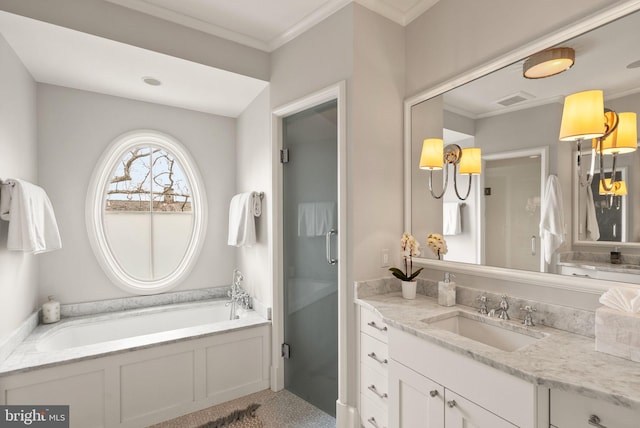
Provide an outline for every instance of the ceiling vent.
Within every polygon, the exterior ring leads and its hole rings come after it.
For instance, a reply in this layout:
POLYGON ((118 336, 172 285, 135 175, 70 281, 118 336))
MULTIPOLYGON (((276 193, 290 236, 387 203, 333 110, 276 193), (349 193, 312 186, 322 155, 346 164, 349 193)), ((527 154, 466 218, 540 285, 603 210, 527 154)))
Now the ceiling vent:
POLYGON ((512 94, 496 101, 499 104, 505 107, 509 107, 522 102, 535 98, 535 96, 531 94, 521 91, 514 94, 512 94))

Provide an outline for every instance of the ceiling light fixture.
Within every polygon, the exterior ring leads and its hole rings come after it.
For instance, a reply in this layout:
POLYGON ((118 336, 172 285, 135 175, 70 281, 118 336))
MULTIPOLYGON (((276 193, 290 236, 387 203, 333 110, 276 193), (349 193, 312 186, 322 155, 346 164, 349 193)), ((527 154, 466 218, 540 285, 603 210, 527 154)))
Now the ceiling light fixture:
POLYGON ((575 53, 574 49, 566 47, 560 47, 556 48, 552 48, 533 54, 524 62, 523 69, 523 74, 525 78, 532 79, 537 79, 552 76, 563 72, 572 67, 575 61, 575 53))
POLYGON ((472 180, 472 175, 479 175, 482 169, 481 148, 462 148, 455 144, 450 144, 445 147, 443 139, 437 138, 429 138, 424 140, 420 160, 419 168, 424 169, 429 171, 429 191, 434 198, 439 199, 444 195, 448 186, 448 165, 452 163, 454 171, 454 189, 457 197, 461 200, 466 200, 470 193, 472 180), (442 192, 438 195, 434 194, 432 180, 433 170, 444 170, 444 182, 442 192), (459 174, 467 174, 469 178, 467 191, 464 197, 460 196, 457 186, 457 174, 456 174, 459 165, 459 174))
POLYGON ((151 86, 158 86, 162 85, 162 82, 159 80, 153 77, 148 76, 144 76, 143 78, 142 76, 142 81, 147 84, 151 86))

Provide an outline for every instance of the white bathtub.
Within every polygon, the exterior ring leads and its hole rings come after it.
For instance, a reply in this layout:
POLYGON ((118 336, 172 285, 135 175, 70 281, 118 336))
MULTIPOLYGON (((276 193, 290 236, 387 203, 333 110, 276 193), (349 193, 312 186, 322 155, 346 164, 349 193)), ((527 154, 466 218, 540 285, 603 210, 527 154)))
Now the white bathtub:
POLYGON ((244 311, 237 320, 229 320, 229 309, 223 300, 183 304, 66 319, 56 324, 39 326, 0 366, 0 405, 25 404, 67 404, 71 408, 70 427, 135 427, 146 426, 219 403, 265 389, 269 387, 271 335, 270 323, 253 311, 244 311))
MULTIPOLYGON (((184 329, 215 330, 228 330, 245 325, 249 322, 255 321, 259 322, 264 321, 253 311, 238 311, 241 316, 240 320, 229 320, 230 309, 224 301, 215 301, 202 304, 185 304, 134 311, 130 311, 98 317, 92 317, 65 323, 58 326, 42 335, 37 342, 36 347, 37 351, 56 351, 96 344, 104 344, 160 333, 164 334, 184 329)), ((183 331, 185 335, 192 336, 194 331, 183 331)))

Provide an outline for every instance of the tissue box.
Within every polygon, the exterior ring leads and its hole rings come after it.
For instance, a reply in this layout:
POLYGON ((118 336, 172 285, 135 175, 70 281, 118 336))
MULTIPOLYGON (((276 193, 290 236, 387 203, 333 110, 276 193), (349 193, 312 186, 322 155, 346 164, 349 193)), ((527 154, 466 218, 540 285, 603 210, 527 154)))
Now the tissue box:
POLYGON ((596 310, 595 317, 595 349, 597 351, 620 357, 640 363, 640 314, 623 312, 606 307, 601 307, 596 310))

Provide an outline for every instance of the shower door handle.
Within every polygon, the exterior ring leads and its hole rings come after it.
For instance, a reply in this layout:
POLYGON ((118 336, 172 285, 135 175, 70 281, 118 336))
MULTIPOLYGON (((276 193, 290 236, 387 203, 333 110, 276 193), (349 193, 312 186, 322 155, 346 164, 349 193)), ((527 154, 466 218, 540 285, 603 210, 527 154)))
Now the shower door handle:
POLYGON ((332 256, 331 245, 331 238, 332 236, 337 234, 337 231, 335 229, 331 229, 331 230, 327 232, 325 236, 326 248, 326 259, 327 263, 331 265, 335 265, 336 264, 338 260, 333 258, 332 256))
POLYGON ((534 235, 532 235, 531 240, 531 255, 534 256, 536 255, 536 236, 534 235))

